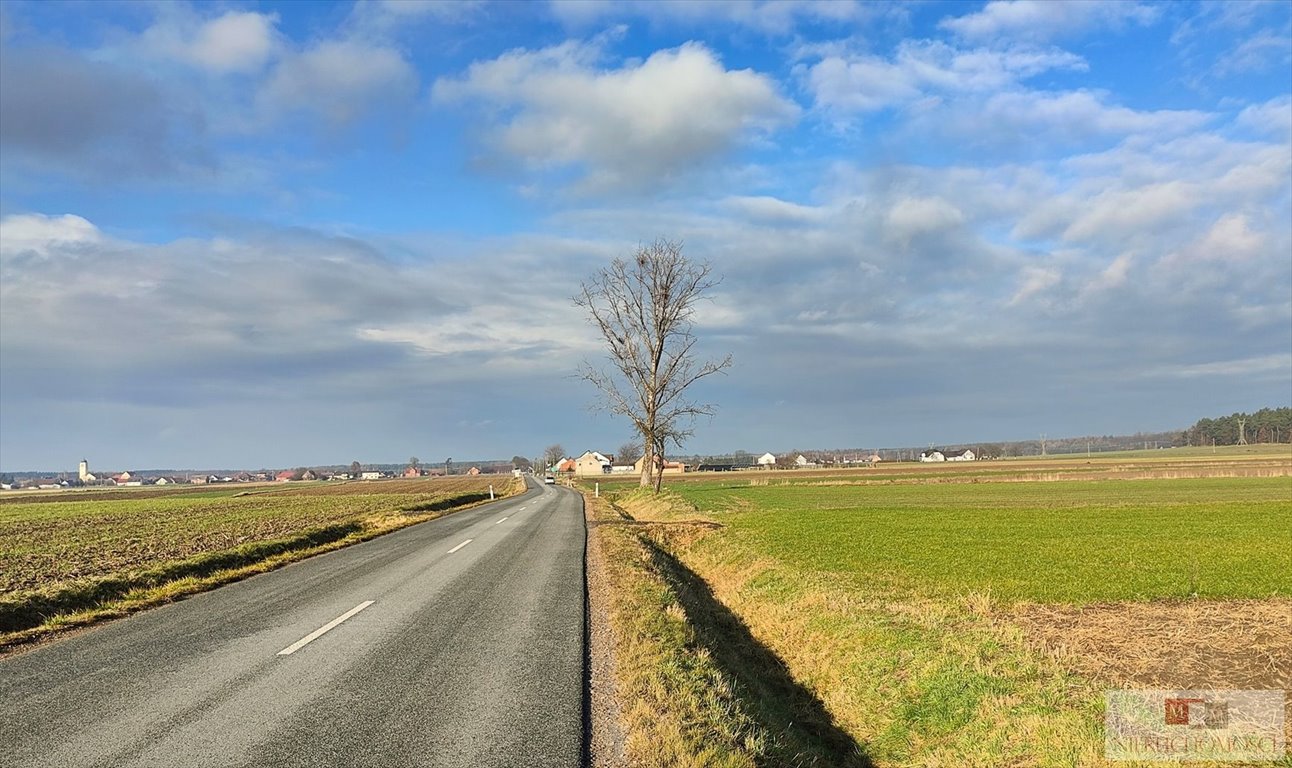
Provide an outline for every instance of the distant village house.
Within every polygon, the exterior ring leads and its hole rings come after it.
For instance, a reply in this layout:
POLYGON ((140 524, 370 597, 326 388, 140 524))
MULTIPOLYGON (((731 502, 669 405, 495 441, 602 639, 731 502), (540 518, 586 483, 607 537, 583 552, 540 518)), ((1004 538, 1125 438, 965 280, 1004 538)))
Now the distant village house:
POLYGON ((610 473, 612 464, 608 457, 595 451, 587 451, 575 460, 575 474, 579 476, 596 476, 610 473))
POLYGON ((966 461, 972 461, 976 460, 976 455, 971 449, 953 450, 944 450, 931 448, 921 452, 919 460, 923 462, 966 461))
MULTIPOLYGON (((681 462, 667 460, 660 456, 655 456, 655 464, 657 468, 662 468, 661 474, 665 475, 676 474, 682 474, 686 472, 687 468, 685 464, 681 462)), ((643 471, 645 456, 635 462, 634 467, 634 471, 639 474, 643 471)))

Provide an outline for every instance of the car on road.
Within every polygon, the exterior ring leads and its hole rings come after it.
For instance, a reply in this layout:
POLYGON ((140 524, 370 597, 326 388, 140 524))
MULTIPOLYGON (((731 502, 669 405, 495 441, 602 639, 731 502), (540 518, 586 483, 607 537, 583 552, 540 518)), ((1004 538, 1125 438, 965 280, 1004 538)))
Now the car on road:
POLYGON ((544 479, 544 484, 555 484, 556 480, 554 476, 550 475, 546 475, 544 479))

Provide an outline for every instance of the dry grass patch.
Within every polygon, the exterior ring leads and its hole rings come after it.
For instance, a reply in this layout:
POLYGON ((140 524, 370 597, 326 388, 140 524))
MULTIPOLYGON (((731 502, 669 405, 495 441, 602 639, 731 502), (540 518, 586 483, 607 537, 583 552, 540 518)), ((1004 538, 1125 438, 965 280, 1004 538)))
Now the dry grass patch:
MULTIPOLYGON (((1113 687, 1173 689, 1231 689, 1292 691, 1292 599, 1117 603, 1084 606, 1022 605, 1004 615, 1019 626, 1037 647, 1071 669, 1113 687)), ((1292 745, 1292 699, 1285 701, 1285 734, 1292 745)))
POLYGON ((1105 604, 1083 606, 1025 605, 1010 611, 1009 618, 1020 625, 1046 651, 1063 658, 1091 676, 1146 687, 1181 688, 1292 689, 1292 599, 1269 599, 1105 604))

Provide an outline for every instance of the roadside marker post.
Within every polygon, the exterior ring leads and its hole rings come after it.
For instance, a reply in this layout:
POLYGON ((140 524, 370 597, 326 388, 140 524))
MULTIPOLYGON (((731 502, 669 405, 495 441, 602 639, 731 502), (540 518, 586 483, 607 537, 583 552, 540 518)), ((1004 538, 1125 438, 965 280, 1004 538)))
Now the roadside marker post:
POLYGON ((494 490, 492 484, 490 484, 489 487, 490 498, 491 502, 495 498, 494 494, 494 490))

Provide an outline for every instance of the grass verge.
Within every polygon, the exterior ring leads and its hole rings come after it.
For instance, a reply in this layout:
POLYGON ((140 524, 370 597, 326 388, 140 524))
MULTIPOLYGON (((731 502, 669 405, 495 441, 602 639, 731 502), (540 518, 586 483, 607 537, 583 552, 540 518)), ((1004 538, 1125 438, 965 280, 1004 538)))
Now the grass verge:
POLYGON ((816 766, 869 766, 869 761, 852 737, 836 727, 820 701, 789 674, 783 662, 749 632, 739 617, 718 601, 704 582, 662 546, 655 530, 621 514, 605 500, 589 497, 587 502, 610 593, 608 617, 616 641, 614 669, 625 735, 624 756, 630 765, 691 767, 816 766))

